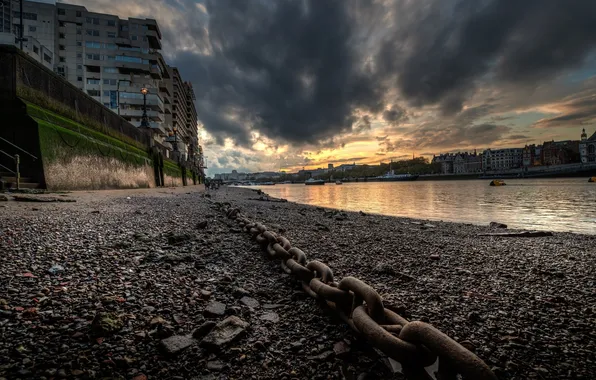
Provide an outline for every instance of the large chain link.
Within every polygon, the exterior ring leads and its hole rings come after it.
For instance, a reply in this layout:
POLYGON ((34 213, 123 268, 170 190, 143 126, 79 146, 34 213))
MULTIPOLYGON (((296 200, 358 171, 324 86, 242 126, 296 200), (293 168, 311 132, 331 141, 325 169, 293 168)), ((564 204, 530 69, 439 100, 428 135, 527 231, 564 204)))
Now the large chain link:
POLYGON ((483 361, 470 351, 431 325, 420 321, 409 322, 403 317, 384 307, 382 298, 371 286, 354 277, 345 277, 339 283, 335 282, 332 270, 325 264, 317 260, 308 261, 305 253, 297 247, 293 247, 289 240, 269 230, 262 224, 251 221, 241 213, 239 208, 233 208, 230 203, 217 203, 230 219, 234 219, 244 231, 250 234, 268 255, 272 259, 279 259, 283 270, 300 281, 305 292, 314 298, 322 301, 338 314, 356 333, 362 336, 376 348, 391 358, 401 363, 407 378, 425 380, 432 379, 424 369, 439 360, 438 379, 443 380, 455 380, 459 374, 465 379, 496 380, 496 376, 483 361))

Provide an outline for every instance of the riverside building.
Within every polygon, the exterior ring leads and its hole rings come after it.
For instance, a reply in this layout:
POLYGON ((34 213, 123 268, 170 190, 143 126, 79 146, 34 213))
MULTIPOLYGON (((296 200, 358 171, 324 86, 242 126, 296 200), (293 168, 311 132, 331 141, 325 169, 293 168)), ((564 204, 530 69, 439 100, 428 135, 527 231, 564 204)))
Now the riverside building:
MULTIPOLYGON (((145 102, 149 128, 153 133, 154 140, 171 152, 170 157, 202 165, 202 151, 198 141, 197 114, 194 104, 194 91, 191 84, 183 81, 177 69, 167 65, 162 55, 161 32, 156 20, 136 18, 121 19, 116 15, 91 12, 82 6, 60 3, 52 4, 23 1, 23 22, 26 40, 23 50, 111 110, 138 127, 141 126, 145 102), (146 99, 140 89, 147 89, 146 99)), ((20 29, 20 12, 16 1, 0 0, 0 4, 7 4, 0 9, 0 22, 0 32, 8 30, 6 12, 12 15, 10 33, 0 33, 0 43, 15 41, 20 29)))

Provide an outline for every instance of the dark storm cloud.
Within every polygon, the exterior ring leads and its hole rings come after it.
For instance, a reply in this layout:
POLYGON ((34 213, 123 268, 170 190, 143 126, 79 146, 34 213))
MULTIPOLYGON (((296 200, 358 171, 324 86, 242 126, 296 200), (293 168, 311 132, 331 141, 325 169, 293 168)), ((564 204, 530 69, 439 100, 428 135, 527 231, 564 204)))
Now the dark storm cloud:
POLYGON ((402 108, 398 106, 393 106, 392 108, 384 111, 382 116, 384 120, 388 123, 392 125, 397 125, 402 122, 407 120, 408 118, 406 111, 402 108))
MULTIPOLYGON (((408 111, 394 105, 399 102, 415 107, 438 104, 444 112, 457 113, 455 120, 465 126, 498 110, 484 104, 461 111, 463 103, 484 83, 502 83, 515 86, 538 85, 583 62, 596 45, 596 1, 524 0, 422 0, 418 1, 268 0, 206 0, 208 25, 192 15, 180 25, 193 25, 188 32, 196 36, 198 50, 177 51, 174 64, 179 67, 185 79, 194 82, 200 120, 220 144, 228 136, 240 145, 249 146, 253 138, 250 132, 257 131, 269 138, 296 146, 342 141, 334 138, 348 132, 367 132, 372 120, 358 115, 371 114, 394 126, 408 119, 408 111)), ((457 129, 453 135, 478 144, 485 135, 487 144, 503 134, 502 126, 496 129, 478 130, 471 127, 457 129)), ((415 140, 451 143, 452 137, 442 137, 425 130, 423 136, 416 132, 415 140)), ((175 25, 163 33, 170 39, 182 30, 175 25)))
POLYGON ((558 106, 561 111, 557 116, 543 119, 536 122, 533 126, 537 128, 562 127, 577 127, 581 125, 589 125, 596 124, 596 90, 585 93, 562 102, 558 106))
POLYGON ((370 117, 354 118, 353 111, 357 108, 362 111, 378 112, 383 108, 382 95, 362 68, 354 39, 355 19, 351 8, 342 0, 318 1, 250 1, 218 0, 206 2, 209 19, 208 32, 211 55, 204 55, 193 52, 180 53, 174 63, 181 68, 184 76, 196 83, 198 113, 207 130, 221 141, 222 137, 231 137, 240 144, 247 145, 251 138, 250 131, 255 129, 270 138, 300 143, 313 143, 352 130, 353 125, 363 130, 370 129, 370 117))
POLYGON ((479 80, 487 80, 486 74, 499 80, 521 84, 536 81, 546 81, 564 69, 576 66, 583 61, 596 44, 596 1, 526 0, 522 1, 498 0, 456 0, 450 1, 430 1, 398 2, 396 9, 396 33, 389 36, 380 53, 379 65, 385 73, 398 72, 397 84, 406 98, 413 105, 440 104, 445 111, 454 112, 461 110, 462 103, 473 90, 479 80))

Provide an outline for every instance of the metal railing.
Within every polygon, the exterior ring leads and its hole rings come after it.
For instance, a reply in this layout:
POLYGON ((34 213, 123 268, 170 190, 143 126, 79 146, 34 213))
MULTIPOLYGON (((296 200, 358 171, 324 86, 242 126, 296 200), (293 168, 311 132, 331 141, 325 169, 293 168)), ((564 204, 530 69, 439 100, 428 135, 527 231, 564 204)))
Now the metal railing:
MULTIPOLYGON (((9 172, 15 175, 16 181, 16 186, 17 190, 20 190, 20 158, 19 154, 12 155, 0 149, 0 153, 1 153, 15 161, 15 169, 14 171, 4 165, 0 164, 0 166, 9 172)), ((29 152, 20 147, 13 143, 1 137, 0 136, 0 140, 4 142, 26 154, 30 156, 35 160, 39 159, 29 152)))

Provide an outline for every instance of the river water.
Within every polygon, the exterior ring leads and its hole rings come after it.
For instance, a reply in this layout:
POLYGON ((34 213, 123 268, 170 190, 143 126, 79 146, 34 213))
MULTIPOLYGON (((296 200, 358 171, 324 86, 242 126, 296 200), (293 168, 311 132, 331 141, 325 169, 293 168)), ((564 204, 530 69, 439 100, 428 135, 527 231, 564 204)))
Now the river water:
POLYGON ((461 222, 485 225, 493 221, 507 224, 511 228, 557 231, 596 234, 596 183, 588 183, 586 178, 566 178, 562 179, 538 179, 506 180, 507 185, 500 187, 489 187, 489 180, 388 182, 348 183, 339 186, 329 182, 323 186, 306 186, 302 184, 284 184, 272 186, 256 186, 272 196, 286 199, 293 202, 339 209, 422 219, 461 222))

